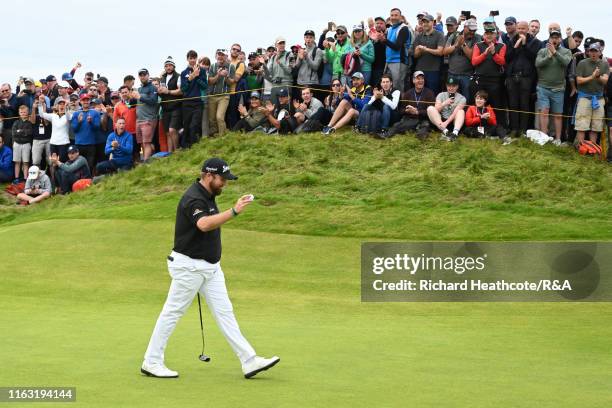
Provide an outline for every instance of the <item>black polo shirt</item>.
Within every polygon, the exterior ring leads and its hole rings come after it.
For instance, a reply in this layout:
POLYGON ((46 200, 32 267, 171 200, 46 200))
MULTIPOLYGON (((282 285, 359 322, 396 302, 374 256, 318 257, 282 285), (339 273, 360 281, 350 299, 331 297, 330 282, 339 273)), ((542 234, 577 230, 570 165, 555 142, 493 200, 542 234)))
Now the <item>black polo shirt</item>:
POLYGON ((221 257, 221 229, 217 228, 211 231, 203 232, 197 227, 198 220, 203 217, 219 213, 214 196, 205 189, 200 183, 198 179, 185 193, 178 204, 176 218, 174 246, 173 250, 177 252, 195 259, 203 259, 210 263, 218 263, 221 257))

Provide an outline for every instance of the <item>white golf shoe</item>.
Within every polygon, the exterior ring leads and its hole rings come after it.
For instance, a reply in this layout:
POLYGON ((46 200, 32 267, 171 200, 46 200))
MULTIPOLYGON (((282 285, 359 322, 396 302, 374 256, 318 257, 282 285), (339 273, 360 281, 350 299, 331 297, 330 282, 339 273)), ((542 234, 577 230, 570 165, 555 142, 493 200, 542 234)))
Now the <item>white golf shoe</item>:
POLYGON ((280 360, 280 358, 276 356, 267 359, 259 356, 255 356, 246 363, 242 365, 242 370, 246 379, 250 378, 254 376, 259 372, 267 370, 277 364, 280 360))
POLYGON ((179 377, 178 372, 168 369, 165 365, 161 364, 148 364, 144 361, 141 368, 141 373, 142 373, 148 376, 160 378, 175 378, 179 377))

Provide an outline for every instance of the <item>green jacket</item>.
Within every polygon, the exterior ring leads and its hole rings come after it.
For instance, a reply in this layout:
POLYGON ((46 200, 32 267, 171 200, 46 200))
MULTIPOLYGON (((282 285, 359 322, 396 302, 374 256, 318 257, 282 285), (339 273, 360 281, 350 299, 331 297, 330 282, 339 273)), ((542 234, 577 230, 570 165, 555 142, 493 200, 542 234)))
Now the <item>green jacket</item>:
POLYGON ((360 46, 361 56, 361 72, 371 72, 372 68, 372 64, 375 58, 375 53, 374 46, 371 40, 368 39, 367 44, 360 46))
POLYGON ((344 45, 340 46, 337 42, 334 51, 331 47, 326 50, 327 61, 332 63, 332 72, 334 75, 343 74, 343 67, 341 61, 341 56, 353 50, 351 42, 347 39, 344 45))

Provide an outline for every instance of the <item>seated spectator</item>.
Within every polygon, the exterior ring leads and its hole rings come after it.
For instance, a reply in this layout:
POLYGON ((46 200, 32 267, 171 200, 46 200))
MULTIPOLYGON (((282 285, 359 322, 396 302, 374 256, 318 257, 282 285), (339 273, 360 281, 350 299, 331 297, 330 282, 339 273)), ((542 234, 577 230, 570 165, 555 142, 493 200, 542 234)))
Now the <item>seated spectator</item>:
POLYGON ((289 93, 287 89, 280 89, 277 95, 278 102, 274 104, 270 101, 266 101, 266 118, 270 125, 266 132, 266 133, 271 134, 277 133, 282 134, 292 133, 296 126, 294 121, 289 121, 295 112, 293 107, 289 100, 289 93))
POLYGON ((362 110, 357 123, 357 130, 362 133, 373 133, 381 132, 386 133, 391 125, 399 119, 397 112, 397 108, 400 100, 400 91, 395 89, 393 85, 392 78, 389 74, 384 74, 381 79, 380 85, 374 87, 372 97, 362 110), (373 114, 377 119, 375 124, 371 124, 372 118, 373 114))
POLYGON ((12 149, 4 144, 4 140, 3 136, 0 136, 0 182, 9 182, 13 180, 13 156, 12 149))
POLYGON ((232 129, 233 131, 250 132, 258 128, 267 126, 266 109, 261 104, 261 97, 259 92, 253 91, 250 96, 250 109, 247 111, 246 107, 241 104, 237 107, 241 118, 232 129))
POLYGON ((33 126, 29 119, 29 109, 26 105, 21 105, 18 110, 19 114, 19 119, 13 123, 12 131, 13 141, 13 152, 14 172, 15 176, 14 185, 20 182, 19 176, 21 170, 25 178, 28 173, 28 169, 31 157, 31 150, 33 139, 33 126))
POLYGON ((561 145, 561 136, 563 120, 562 115, 564 108, 564 100, 566 80, 566 73, 567 67, 572 59, 572 55, 569 49, 561 47, 561 33, 558 31, 552 31, 546 47, 538 51, 535 64, 537 69, 538 84, 537 85, 537 99, 536 106, 537 110, 540 114, 539 119, 540 130, 544 133, 548 134, 549 124, 549 114, 553 114, 555 129, 555 139, 552 143, 557 146, 561 145))
POLYGON ((294 101, 294 107, 296 112, 294 116, 299 127, 294 130, 296 133, 317 131, 322 129, 322 125, 319 119, 325 109, 322 102, 313 96, 313 90, 310 88, 305 88, 301 90, 301 97, 302 101, 294 101))
POLYGON ((72 185, 78 180, 91 178, 91 174, 88 166, 87 161, 84 157, 80 156, 78 147, 71 145, 67 149, 68 161, 62 162, 57 154, 53 154, 51 157, 52 165, 56 169, 55 174, 55 184, 60 190, 61 194, 66 194, 72 192, 72 185))
POLYGON ((335 112, 338 107, 342 101, 344 96, 343 89, 343 85, 339 79, 334 79, 331 84, 331 91, 324 100, 324 107, 325 111, 321 115, 320 122, 325 126, 329 123, 335 112))
POLYGON ((323 134, 328 135, 357 119, 361 110, 369 101, 372 94, 371 87, 365 84, 363 74, 357 72, 352 75, 353 88, 346 87, 347 92, 344 93, 344 98, 340 103, 328 125, 322 130, 323 134))
POLYGON ((133 139, 131 134, 125 130, 126 120, 120 117, 115 123, 115 131, 108 136, 105 151, 106 155, 113 155, 109 160, 99 163, 96 168, 97 174, 106 174, 115 172, 120 169, 126 170, 131 168, 133 165, 132 155, 133 143, 133 139))
POLYGON ((491 138, 506 137, 506 132, 504 128, 497 125, 497 121, 495 113, 493 109, 490 105, 487 105, 488 95, 487 91, 481 90, 476 93, 475 98, 475 106, 469 106, 466 114, 465 123, 466 127, 464 129, 463 133, 469 137, 480 138, 488 137, 491 138))
POLYGON ((432 124, 442 131, 441 140, 452 142, 456 140, 465 120, 465 113, 464 108, 466 104, 466 98, 457 92, 459 88, 459 83, 452 77, 448 77, 446 86, 448 90, 437 95, 435 105, 427 108, 428 117, 432 124), (453 131, 449 135, 449 126, 453 124, 453 131))
POLYGON ((602 48, 599 42, 593 42, 588 49, 588 58, 581 61, 576 68, 576 72, 578 88, 578 101, 576 111, 575 128, 577 132, 575 144, 578 144, 584 140, 585 136, 585 132, 590 131, 589 138, 591 142, 596 143, 597 139, 598 133, 603 131, 604 121, 604 97, 603 93, 609 77, 609 65, 606 59, 601 59, 602 48))
POLYGON ((49 197, 52 191, 52 186, 49 177, 36 166, 31 166, 29 169, 25 186, 24 192, 17 195, 18 203, 26 205, 37 203, 49 197))
POLYGON ((403 134, 409 131, 416 131, 417 137, 422 140, 426 138, 429 132, 430 127, 430 123, 427 112, 427 108, 435 103, 435 96, 432 90, 425 88, 425 74, 421 71, 416 71, 413 75, 413 83, 414 87, 403 93, 401 98, 400 113, 403 115, 401 120, 393 125, 386 134, 381 133, 377 134, 376 138, 385 139, 390 138, 397 134, 403 134))

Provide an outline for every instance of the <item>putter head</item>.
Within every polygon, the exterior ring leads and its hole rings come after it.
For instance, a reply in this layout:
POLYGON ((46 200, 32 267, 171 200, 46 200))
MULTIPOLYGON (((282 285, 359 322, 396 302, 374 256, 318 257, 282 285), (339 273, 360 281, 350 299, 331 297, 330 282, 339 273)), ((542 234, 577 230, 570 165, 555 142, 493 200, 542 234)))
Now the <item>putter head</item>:
POLYGON ((205 362, 210 362, 211 358, 208 356, 204 354, 202 354, 199 356, 199 360, 205 362))

